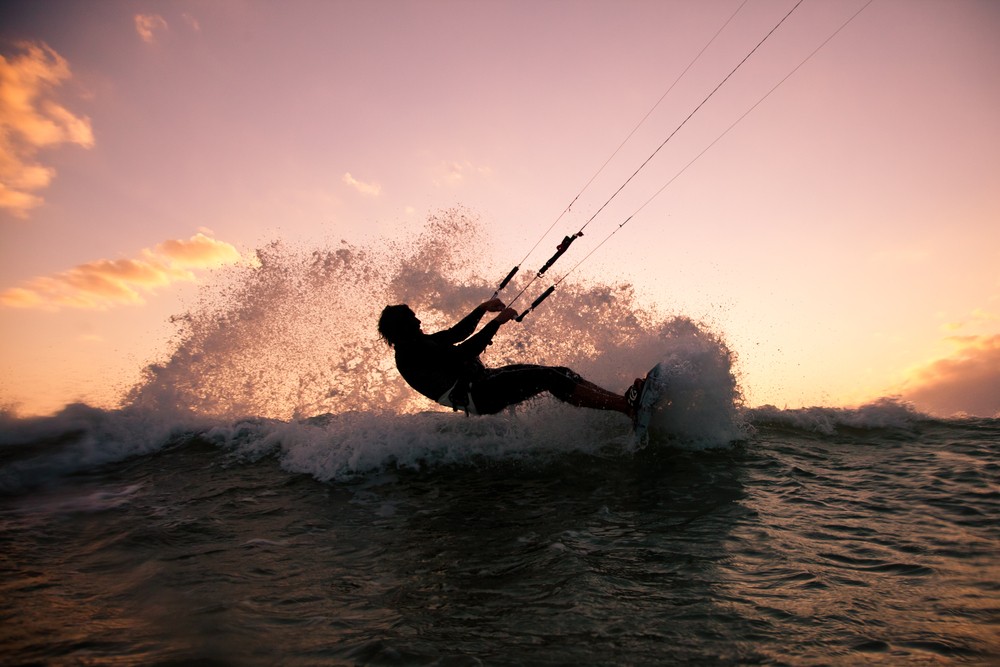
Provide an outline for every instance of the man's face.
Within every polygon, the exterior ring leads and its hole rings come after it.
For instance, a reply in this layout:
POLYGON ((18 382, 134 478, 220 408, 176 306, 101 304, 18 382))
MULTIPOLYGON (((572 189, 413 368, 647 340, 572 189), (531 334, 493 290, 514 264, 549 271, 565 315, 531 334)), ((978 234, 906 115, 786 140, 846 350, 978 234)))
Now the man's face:
POLYGON ((417 317, 415 313, 407 306, 405 312, 410 320, 415 331, 422 332, 421 325, 421 321, 417 317))

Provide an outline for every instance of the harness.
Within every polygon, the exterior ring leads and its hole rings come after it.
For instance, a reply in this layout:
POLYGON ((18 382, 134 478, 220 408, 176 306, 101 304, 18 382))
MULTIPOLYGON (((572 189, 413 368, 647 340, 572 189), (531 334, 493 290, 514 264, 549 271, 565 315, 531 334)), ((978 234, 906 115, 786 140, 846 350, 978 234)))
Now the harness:
POLYGON ((486 376, 487 372, 481 361, 477 358, 465 362, 455 382, 443 395, 436 399, 436 402, 455 411, 463 411, 468 415, 479 415, 478 410, 471 396, 471 387, 474 382, 486 376))
POLYGON ((461 378, 440 397, 436 401, 441 405, 452 408, 453 411, 463 411, 468 415, 477 415, 478 412, 470 393, 471 381, 465 378, 461 378))

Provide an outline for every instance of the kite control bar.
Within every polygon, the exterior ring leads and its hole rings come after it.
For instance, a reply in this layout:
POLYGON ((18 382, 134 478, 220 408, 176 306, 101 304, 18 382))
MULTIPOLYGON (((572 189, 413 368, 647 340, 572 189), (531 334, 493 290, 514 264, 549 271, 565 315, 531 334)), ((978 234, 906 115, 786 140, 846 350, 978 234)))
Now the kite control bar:
POLYGON ((496 299, 501 291, 506 287, 514 276, 519 270, 519 266, 514 266, 511 270, 503 280, 499 286, 493 294, 493 298, 496 299))
POLYGON ((572 242, 577 238, 583 235, 581 230, 572 236, 565 236, 563 240, 558 246, 555 253, 539 270, 537 275, 540 276, 544 274, 568 249, 572 242))
POLYGON ((543 301, 553 293, 555 289, 555 285, 552 285, 544 292, 532 302, 531 306, 515 318, 517 322, 521 322, 525 317, 529 313, 533 310, 543 301))
MULTIPOLYGON (((580 231, 571 236, 565 236, 563 240, 557 246, 556 251, 538 271, 534 279, 542 276, 569 248, 573 241, 582 236, 584 232, 580 231)), ((551 286, 537 298, 533 302, 530 307, 516 317, 516 321, 521 322, 528 313, 535 309, 538 305, 552 294, 555 289, 555 285, 551 286)), ((494 293, 493 298, 497 298, 498 294, 503 290, 519 270, 519 266, 515 266, 507 275, 494 293)))
MULTIPOLYGON (((561 243, 557 246, 557 250, 539 270, 535 278, 542 276, 568 249, 575 240, 584 234, 580 231, 571 236, 565 236, 561 243)), ((523 321, 524 317, 553 293, 556 285, 552 285, 533 301, 530 307, 514 319, 519 322, 523 321)))
MULTIPOLYGON (((583 236, 583 232, 581 230, 572 236, 565 236, 561 243, 558 244, 556 251, 539 270, 536 275, 536 278, 541 276, 567 251, 569 247, 576 238, 583 236)), ((519 265, 513 267, 500 284, 494 293, 493 298, 497 298, 499 294, 509 283, 519 270, 519 265)))

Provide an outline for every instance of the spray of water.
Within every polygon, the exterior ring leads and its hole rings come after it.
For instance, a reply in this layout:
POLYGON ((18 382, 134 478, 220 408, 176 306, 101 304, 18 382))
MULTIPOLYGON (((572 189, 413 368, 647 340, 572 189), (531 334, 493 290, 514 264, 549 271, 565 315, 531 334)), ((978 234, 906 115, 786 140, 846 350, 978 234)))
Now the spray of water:
MULTIPOLYGON (((330 247, 302 249, 278 241, 258 250, 254 263, 228 270, 203 289, 196 304, 173 320, 177 328, 172 352, 165 361, 147 367, 143 381, 128 394, 125 404, 165 411, 193 412, 229 420, 248 416, 298 421, 319 414, 344 415, 353 413, 403 415, 437 408, 405 385, 394 368, 391 352, 376 335, 376 322, 386 304, 410 303, 428 331, 446 328, 492 294, 497 276, 482 276, 483 248, 490 248, 484 226, 466 210, 448 210, 431 217, 418 235, 359 248, 344 241, 330 247)), ((569 366, 591 380, 619 392, 661 360, 670 366, 671 399, 655 418, 654 426, 681 439, 726 442, 738 436, 740 395, 732 370, 732 355, 721 339, 687 318, 665 317, 639 304, 630 284, 587 284, 565 281, 554 296, 522 323, 506 324, 482 359, 490 366, 524 362, 569 366)), ((507 289, 513 295, 525 284, 516 282, 507 289)))

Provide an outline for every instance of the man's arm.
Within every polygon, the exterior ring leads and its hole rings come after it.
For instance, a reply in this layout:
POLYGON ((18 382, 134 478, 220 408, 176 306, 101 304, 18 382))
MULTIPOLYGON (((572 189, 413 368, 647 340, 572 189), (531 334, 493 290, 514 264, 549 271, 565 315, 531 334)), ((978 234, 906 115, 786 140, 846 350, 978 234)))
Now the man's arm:
POLYGON ((456 347, 462 355, 468 358, 474 358, 480 355, 492 341, 492 339, 498 331, 501 325, 513 319, 517 316, 517 312, 511 308, 504 308, 498 316, 488 323, 476 334, 456 347))
MULTIPOLYGON (((493 299, 479 305, 457 324, 450 328, 434 334, 435 338, 447 344, 456 344, 470 337, 475 331, 484 314, 489 311, 498 312, 504 310, 504 304, 498 299, 493 299)), ((497 332, 494 330, 490 337, 497 332)))

